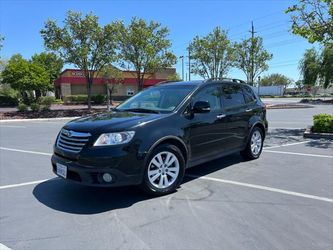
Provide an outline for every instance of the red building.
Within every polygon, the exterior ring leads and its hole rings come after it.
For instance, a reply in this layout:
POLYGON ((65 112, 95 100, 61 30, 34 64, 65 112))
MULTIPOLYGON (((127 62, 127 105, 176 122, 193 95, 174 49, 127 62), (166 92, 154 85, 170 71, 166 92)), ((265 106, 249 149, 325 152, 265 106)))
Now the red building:
MULTIPOLYGON (((62 98, 69 95, 80 95, 87 94, 87 87, 86 78, 81 70, 73 69, 65 69, 55 81, 56 96, 62 98)), ((122 79, 121 84, 115 84, 113 94, 114 99, 122 99, 129 96, 134 95, 138 91, 136 75, 136 71, 122 71, 122 79)), ((167 68, 157 72, 153 74, 146 74, 144 82, 144 87, 148 87, 156 84, 163 81, 167 81, 168 77, 176 73, 175 68, 167 68)), ((106 95, 107 91, 107 86, 106 79, 100 77, 96 77, 94 81, 92 89, 92 95, 101 94, 106 95)))

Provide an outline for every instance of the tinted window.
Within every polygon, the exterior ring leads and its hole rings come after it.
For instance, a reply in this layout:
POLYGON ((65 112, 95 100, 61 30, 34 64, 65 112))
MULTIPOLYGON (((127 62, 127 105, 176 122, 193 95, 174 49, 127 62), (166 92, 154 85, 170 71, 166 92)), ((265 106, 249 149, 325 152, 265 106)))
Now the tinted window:
POLYGON ((223 107, 226 108, 230 108, 240 106, 245 104, 245 102, 242 90, 240 85, 228 84, 226 84, 222 86, 222 95, 223 107))
POLYGON ((210 108, 212 111, 221 109, 220 94, 217 88, 217 86, 208 86, 210 87, 206 87, 201 90, 193 97, 192 102, 193 104, 198 101, 208 101, 210 105, 210 108))
POLYGON ((243 86, 243 92, 246 104, 247 103, 249 103, 255 101, 256 99, 252 89, 248 86, 243 86))
POLYGON ((170 112, 176 108, 195 87, 191 85, 183 86, 185 85, 161 85, 144 90, 127 100, 123 103, 117 107, 117 110, 122 110, 142 108, 157 111, 166 112, 170 112))

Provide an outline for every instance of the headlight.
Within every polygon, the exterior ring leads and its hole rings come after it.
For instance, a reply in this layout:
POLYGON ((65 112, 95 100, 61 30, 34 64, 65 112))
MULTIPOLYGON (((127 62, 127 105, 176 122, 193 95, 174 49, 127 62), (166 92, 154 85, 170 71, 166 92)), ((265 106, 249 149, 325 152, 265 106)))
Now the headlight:
POLYGON ((128 131, 124 132, 110 133, 105 133, 99 136, 99 137, 95 143, 94 142, 94 146, 101 146, 116 145, 128 143, 134 137, 135 133, 134 131, 128 131))

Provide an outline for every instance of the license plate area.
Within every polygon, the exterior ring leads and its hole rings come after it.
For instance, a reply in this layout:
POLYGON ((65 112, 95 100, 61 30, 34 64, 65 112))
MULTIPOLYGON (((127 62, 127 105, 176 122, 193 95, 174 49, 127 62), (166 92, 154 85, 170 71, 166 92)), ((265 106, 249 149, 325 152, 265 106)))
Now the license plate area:
POLYGON ((67 176, 67 166, 64 165, 59 163, 56 163, 56 171, 57 175, 62 176, 60 177, 66 178, 67 176))

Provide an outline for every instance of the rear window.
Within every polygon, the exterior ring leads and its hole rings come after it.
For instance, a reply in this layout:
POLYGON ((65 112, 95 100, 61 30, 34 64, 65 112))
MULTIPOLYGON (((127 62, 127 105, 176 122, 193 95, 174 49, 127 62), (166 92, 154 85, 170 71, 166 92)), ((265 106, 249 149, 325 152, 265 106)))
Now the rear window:
POLYGON ((243 86, 243 92, 245 100, 246 103, 250 103, 255 101, 256 99, 255 95, 252 89, 248 86, 243 86))
POLYGON ((245 100, 244 98, 242 89, 240 85, 228 84, 226 84, 222 86, 222 99, 223 107, 227 109, 230 108, 241 106, 245 104, 245 100))

